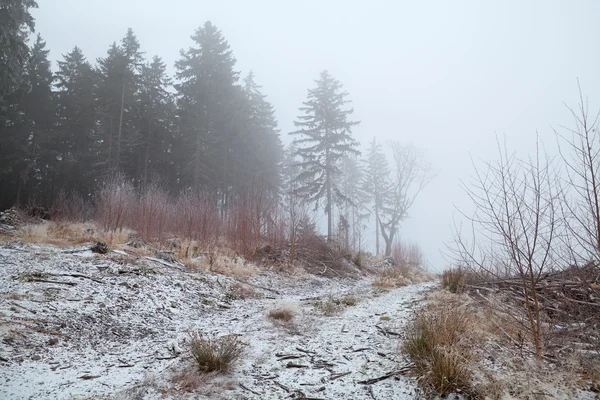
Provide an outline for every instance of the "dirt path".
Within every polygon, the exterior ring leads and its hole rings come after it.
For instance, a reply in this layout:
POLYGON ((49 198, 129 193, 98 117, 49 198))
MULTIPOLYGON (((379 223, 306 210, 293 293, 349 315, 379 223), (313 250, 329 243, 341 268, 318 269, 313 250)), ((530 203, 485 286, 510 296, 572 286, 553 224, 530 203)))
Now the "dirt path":
POLYGON ((401 375, 372 384, 358 383, 393 372, 404 363, 397 351, 398 338, 414 307, 431 283, 384 291, 372 287, 369 281, 332 280, 306 275, 284 277, 267 271, 247 279, 186 272, 138 257, 115 254, 101 256, 86 252, 69 253, 49 246, 0 245, 0 369, 0 399, 174 398, 277 399, 281 398, 366 399, 414 399, 414 383, 401 375), (214 334, 239 334, 247 345, 241 361, 230 374, 203 383, 194 394, 178 389, 183 383, 172 378, 191 366, 186 346, 190 331, 214 334), (321 305, 349 294, 358 301, 328 316, 323 315, 321 305), (281 306, 293 309, 296 315, 291 323, 275 323, 267 317, 268 311, 281 306), (235 289, 244 280, 244 287, 253 289, 263 298, 237 299, 235 289))

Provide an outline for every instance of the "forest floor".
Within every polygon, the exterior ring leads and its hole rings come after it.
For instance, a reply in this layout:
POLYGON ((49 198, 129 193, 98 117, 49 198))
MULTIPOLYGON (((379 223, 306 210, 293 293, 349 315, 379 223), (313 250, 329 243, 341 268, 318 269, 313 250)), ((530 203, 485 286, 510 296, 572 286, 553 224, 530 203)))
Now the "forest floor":
POLYGON ((13 242, 0 244, 0 395, 4 399, 275 399, 287 398, 340 399, 412 399, 417 397, 418 390, 414 379, 398 374, 373 383, 374 378, 385 377, 407 363, 397 348, 402 331, 425 294, 437 283, 431 282, 387 290, 372 286, 372 277, 330 279, 302 272, 284 273, 257 269, 247 276, 229 276, 189 270, 181 265, 148 258, 132 248, 106 254, 95 254, 86 247, 63 247, 13 242), (241 357, 227 374, 211 376, 197 374, 189 349, 189 340, 194 332, 214 337, 237 334, 245 346, 241 357), (291 311, 293 318, 287 322, 270 319, 268 313, 278 307, 291 311))

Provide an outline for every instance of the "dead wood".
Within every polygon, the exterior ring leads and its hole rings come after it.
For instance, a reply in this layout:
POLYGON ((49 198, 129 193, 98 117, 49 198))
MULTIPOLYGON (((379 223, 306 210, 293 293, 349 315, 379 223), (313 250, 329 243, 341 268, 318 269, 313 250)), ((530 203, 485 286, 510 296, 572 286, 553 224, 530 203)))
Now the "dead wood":
POLYGON ((408 365, 379 377, 357 382, 357 383, 361 384, 370 385, 381 381, 398 375, 402 375, 408 372, 412 367, 412 365, 408 365))
POLYGON ((329 379, 331 382, 331 380, 335 380, 347 375, 351 374, 353 372, 349 371, 346 371, 348 372, 338 373, 332 374, 329 379))

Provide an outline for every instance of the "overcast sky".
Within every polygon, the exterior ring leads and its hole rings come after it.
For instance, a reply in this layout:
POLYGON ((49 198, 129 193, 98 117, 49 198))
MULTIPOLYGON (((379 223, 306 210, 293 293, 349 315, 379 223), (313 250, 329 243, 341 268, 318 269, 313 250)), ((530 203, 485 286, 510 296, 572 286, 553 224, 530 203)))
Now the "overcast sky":
POLYGON ((537 133, 550 149, 554 144, 553 127, 572 123, 563 103, 577 105, 577 77, 590 99, 591 106, 600 104, 600 1, 543 0, 533 1, 377 1, 319 0, 304 1, 100 0, 38 0, 39 9, 33 11, 37 30, 47 42, 54 61, 78 45, 90 61, 104 56, 109 45, 123 37, 128 27, 132 27, 148 57, 160 55, 172 70, 180 50, 191 45, 190 35, 208 19, 223 31, 238 61, 237 68, 244 75, 251 69, 276 109, 283 139, 286 143, 299 107, 321 70, 327 69, 345 85, 353 102, 356 118, 362 122, 353 133, 365 145, 375 136, 382 142, 392 139, 424 148, 438 175, 417 201, 401 228, 402 237, 420 243, 433 267, 440 270, 446 265, 439 252, 451 238, 450 230, 456 206, 466 210, 469 206, 459 185, 460 179, 468 179, 472 170, 470 158, 495 158, 495 135, 506 136, 509 148, 533 149, 537 133))

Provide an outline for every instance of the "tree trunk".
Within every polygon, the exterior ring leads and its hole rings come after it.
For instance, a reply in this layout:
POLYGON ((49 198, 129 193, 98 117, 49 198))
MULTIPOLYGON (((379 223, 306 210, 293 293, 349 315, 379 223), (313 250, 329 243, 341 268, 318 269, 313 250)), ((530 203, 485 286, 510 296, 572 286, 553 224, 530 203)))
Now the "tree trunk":
POLYGON ((123 77, 122 93, 121 96, 120 116, 119 121, 118 133, 117 148, 116 161, 117 169, 119 169, 121 163, 120 162, 121 143, 122 131, 122 125, 124 109, 125 84, 125 81, 123 77))
POLYGON ((147 188, 148 180, 148 172, 149 156, 150 148, 151 126, 151 122, 149 121, 148 129, 147 140, 144 159, 143 178, 143 186, 147 188))
POLYGON ((332 238, 332 209, 331 202, 332 198, 331 191, 331 179, 329 165, 329 151, 327 148, 326 153, 326 157, 325 161, 326 165, 326 180, 327 202, 328 225, 327 232, 327 242, 331 244, 332 238))
POLYGON ((379 231, 380 227, 379 214, 379 209, 378 200, 376 197, 375 205, 376 227, 375 231, 376 237, 376 256, 379 256, 380 252, 380 243, 379 239, 380 239, 379 231))

